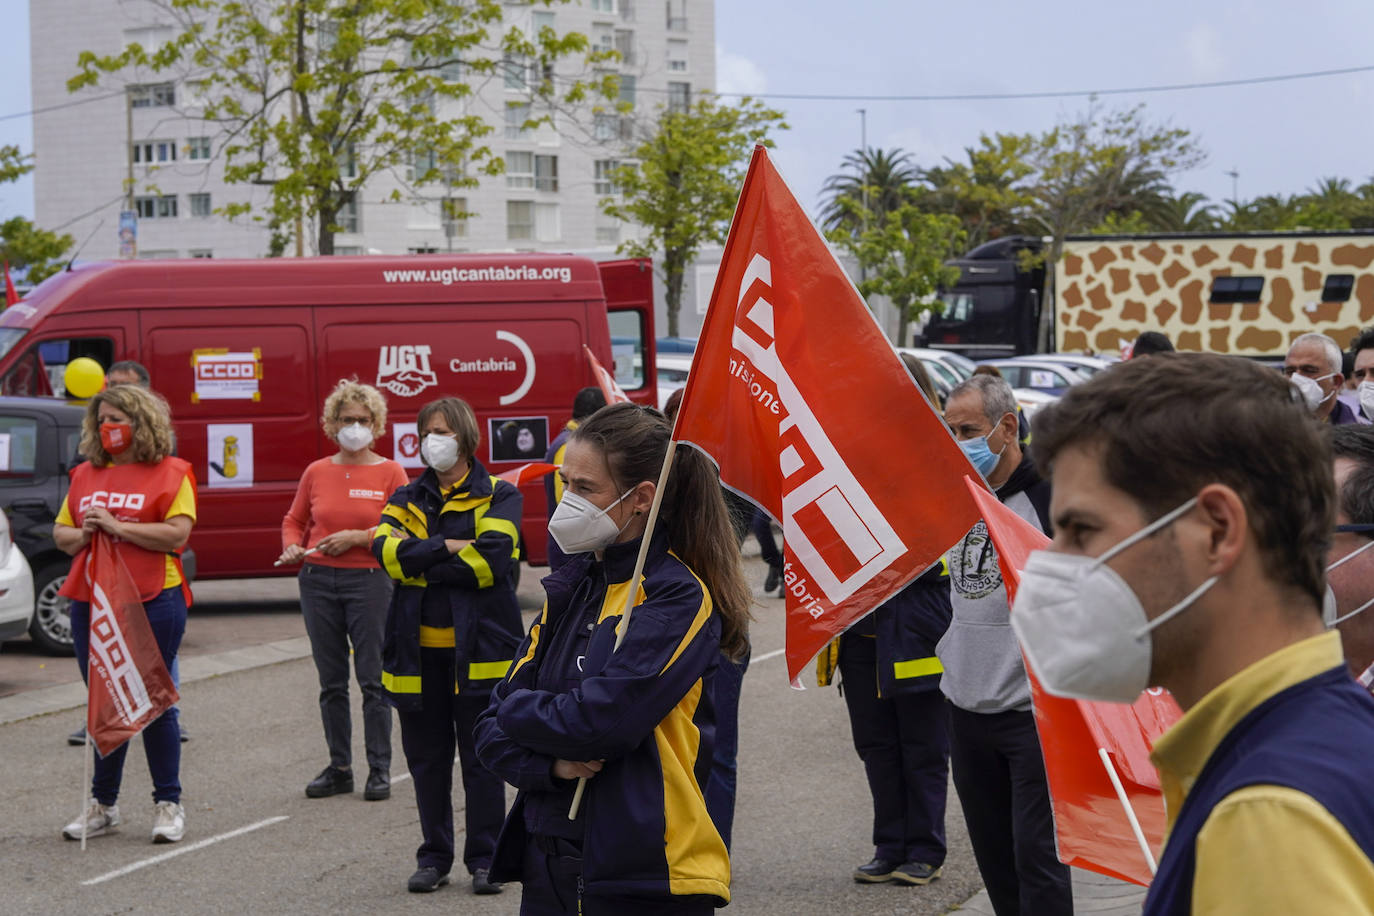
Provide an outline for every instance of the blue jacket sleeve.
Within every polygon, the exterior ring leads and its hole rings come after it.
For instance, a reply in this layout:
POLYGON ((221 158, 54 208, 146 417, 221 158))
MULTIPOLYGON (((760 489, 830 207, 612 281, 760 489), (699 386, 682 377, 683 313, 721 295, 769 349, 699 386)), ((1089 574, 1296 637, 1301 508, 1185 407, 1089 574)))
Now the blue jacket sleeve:
POLYGON ((683 698, 719 655, 719 619, 713 612, 709 595, 694 581, 673 580, 646 591, 646 599, 632 611, 625 640, 600 672, 588 677, 572 692, 556 693, 511 685, 497 711, 497 721, 507 736, 533 751, 575 761, 620 758, 639 745, 683 698))
POLYGON ((547 603, 543 613, 536 619, 516 655, 516 661, 507 677, 493 689, 489 706, 478 718, 474 728, 474 742, 479 759, 485 767, 512 786, 524 791, 553 791, 556 787, 552 776, 553 756, 536 752, 517 743, 504 733, 498 722, 498 709, 508 694, 516 689, 528 689, 534 685, 537 668, 536 657, 541 637, 547 626, 547 603))
POLYGON ((411 500, 411 487, 407 486, 395 491, 384 508, 372 542, 372 550, 379 563, 391 578, 401 581, 416 579, 426 574, 430 568, 452 556, 441 535, 429 536, 429 522, 411 500))
POLYGON ((519 531, 524 498, 513 484, 497 480, 490 504, 475 523, 476 536, 472 544, 465 547, 457 554, 431 567, 426 573, 428 582, 472 589, 487 588, 507 581, 518 553, 519 531))

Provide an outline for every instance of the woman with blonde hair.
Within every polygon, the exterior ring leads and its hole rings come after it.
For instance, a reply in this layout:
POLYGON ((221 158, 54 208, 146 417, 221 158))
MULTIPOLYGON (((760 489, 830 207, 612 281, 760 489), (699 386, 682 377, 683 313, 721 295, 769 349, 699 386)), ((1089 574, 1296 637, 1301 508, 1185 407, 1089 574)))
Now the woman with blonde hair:
POLYGON ((321 420, 326 435, 340 446, 338 453, 311 463, 302 475, 294 501, 282 523, 282 552, 278 563, 303 563, 298 577, 301 607, 320 684, 319 703, 330 763, 305 787, 308 798, 326 797, 353 791, 349 671, 350 642, 355 674, 362 694, 364 741, 369 771, 364 790, 365 800, 383 800, 390 796, 391 714, 382 685, 381 647, 392 582, 369 551, 378 516, 390 495, 409 480, 398 463, 375 454, 371 444, 386 432, 387 406, 376 388, 350 379, 340 381, 326 399, 321 420))
MULTIPOLYGON (((171 669, 184 633, 191 596, 178 558, 196 520, 195 478, 190 463, 172 456, 173 433, 166 403, 157 394, 135 385, 117 385, 96 394, 87 404, 79 450, 86 460, 71 471, 71 484, 55 522, 53 536, 58 548, 75 558, 61 594, 70 598, 73 647, 84 680, 87 676, 91 591, 86 572, 94 535, 112 537, 116 553, 128 568, 165 665, 171 669)), ((172 706, 143 730, 142 739, 154 788, 153 842, 177 842, 184 836, 185 816, 180 800, 180 743, 177 708, 172 706)), ((96 761, 88 808, 62 831, 68 840, 113 833, 121 822, 117 802, 128 743, 96 761)))

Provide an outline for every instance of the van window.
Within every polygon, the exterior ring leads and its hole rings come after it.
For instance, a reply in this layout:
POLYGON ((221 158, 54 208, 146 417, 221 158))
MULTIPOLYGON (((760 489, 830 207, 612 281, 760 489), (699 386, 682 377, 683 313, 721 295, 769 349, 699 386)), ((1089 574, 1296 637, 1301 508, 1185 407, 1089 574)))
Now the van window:
POLYGON ((0 415, 0 482, 11 479, 32 477, 35 473, 37 445, 37 421, 30 417, 21 417, 0 415))
POLYGON ((967 321, 972 320, 974 307, 973 295, 969 293, 947 292, 939 296, 940 301, 944 304, 943 317, 945 321, 967 321))
POLYGON ((69 361, 79 357, 91 357, 105 369, 113 363, 114 343, 110 338, 101 337, 50 339, 34 344, 15 364, 0 383, 0 392, 6 395, 27 396, 65 396, 64 372, 69 361))
POLYGON ((608 321, 614 361, 613 375, 622 389, 630 390, 644 387, 645 375, 643 364, 646 341, 643 312, 634 310, 608 310, 608 321))
POLYGON ((22 328, 5 327, 7 328, 0 328, 0 358, 3 358, 29 330, 22 328))

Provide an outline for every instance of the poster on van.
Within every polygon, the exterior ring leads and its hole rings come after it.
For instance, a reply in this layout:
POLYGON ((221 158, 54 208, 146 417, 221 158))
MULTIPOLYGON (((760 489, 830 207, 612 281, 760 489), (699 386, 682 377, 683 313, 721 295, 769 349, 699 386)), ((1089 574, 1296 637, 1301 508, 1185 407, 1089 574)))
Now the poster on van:
POLYGON ((208 473, 206 478, 208 487, 246 487, 252 485, 254 476, 253 447, 253 424, 207 424, 207 437, 208 473))
POLYGON ((226 348, 199 348, 192 351, 191 363, 194 371, 194 390, 192 396, 192 404, 205 400, 243 399, 257 401, 261 400, 260 385, 262 374, 262 356, 260 347, 248 351, 231 352, 226 348))
POLYGON ((393 457, 403 468, 412 469, 420 469, 424 467, 420 454, 420 439, 416 422, 391 424, 393 433, 393 457))
POLYGON ((514 418, 494 418, 489 421, 489 434, 490 456, 492 461, 529 461, 542 459, 548 448, 548 421, 546 417, 518 417, 514 418))

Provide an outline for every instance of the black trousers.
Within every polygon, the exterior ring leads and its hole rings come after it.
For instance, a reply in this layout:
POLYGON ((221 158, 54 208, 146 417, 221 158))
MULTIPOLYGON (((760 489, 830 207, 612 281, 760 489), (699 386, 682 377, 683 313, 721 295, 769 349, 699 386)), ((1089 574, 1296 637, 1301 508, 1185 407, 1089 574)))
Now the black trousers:
POLYGON ((949 742, 944 698, 938 689, 886 698, 877 696, 876 661, 871 653, 846 652, 846 643, 863 641, 863 637, 842 638, 839 664, 855 748, 864 765, 873 801, 873 840, 876 857, 899 863, 918 862, 940 868, 946 857, 945 818, 948 782, 949 742))
POLYGON ((711 916, 714 912, 713 898, 705 895, 694 895, 682 897, 607 898, 586 894, 581 885, 582 863, 579 848, 571 842, 559 839, 532 836, 526 844, 522 872, 521 916, 651 916, 711 916))
POLYGON ((985 714, 969 712, 949 704, 952 773, 981 875, 997 916, 1072 916, 1073 903, 1069 868, 1058 861, 1055 844, 1054 824, 1041 751, 1032 712, 1014 711, 985 714))
POLYGON ((498 834, 505 818, 505 784, 478 761, 472 736, 476 718, 487 707, 488 694, 467 695, 454 693, 454 651, 450 648, 422 648, 421 653, 421 682, 422 710, 415 712, 398 711, 403 748, 414 784, 423 840, 416 853, 418 867, 434 867, 442 874, 448 874, 455 859, 452 794, 455 749, 460 763, 466 804, 463 861, 469 872, 490 868, 498 834))

